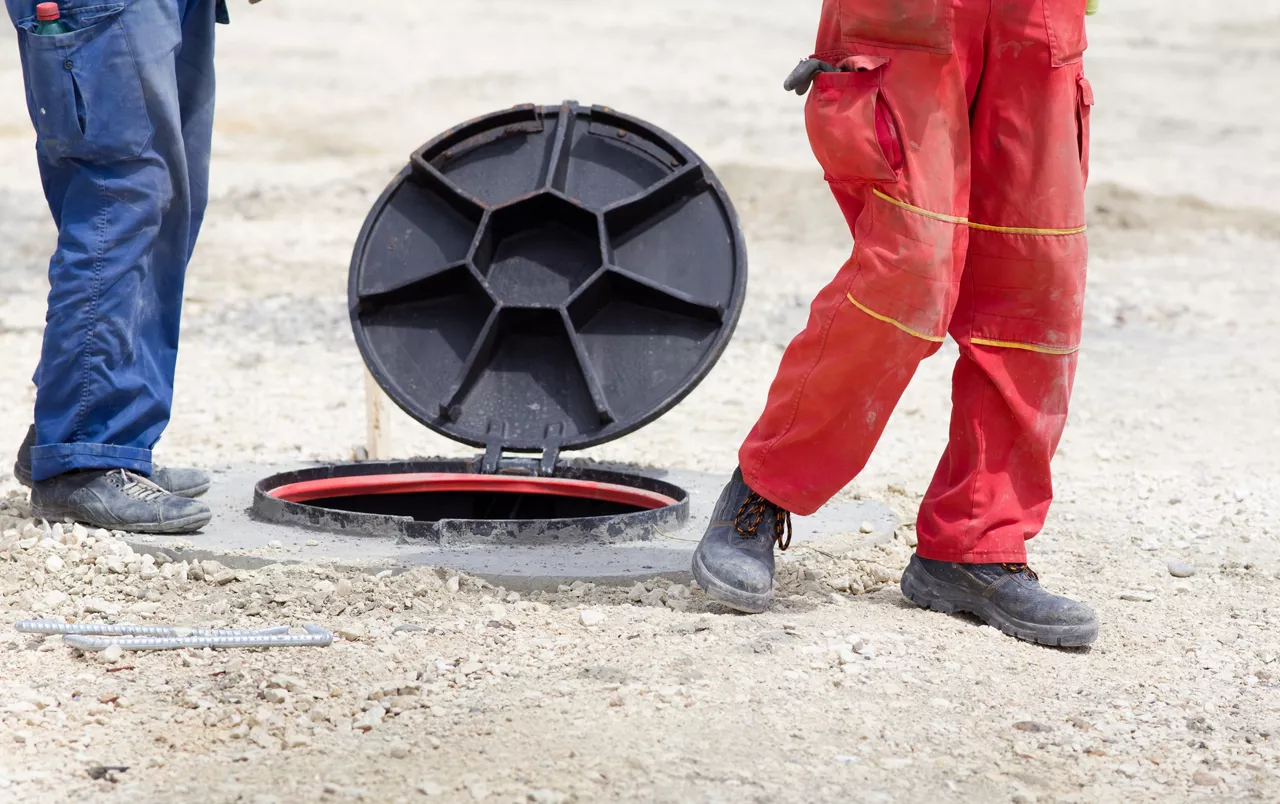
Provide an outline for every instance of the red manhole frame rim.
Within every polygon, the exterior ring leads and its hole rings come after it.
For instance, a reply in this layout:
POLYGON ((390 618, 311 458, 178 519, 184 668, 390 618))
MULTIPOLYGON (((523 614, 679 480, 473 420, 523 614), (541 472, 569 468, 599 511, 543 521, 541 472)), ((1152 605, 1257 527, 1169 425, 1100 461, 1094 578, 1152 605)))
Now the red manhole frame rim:
POLYGON ((304 504, 317 500, 359 496, 470 491, 527 494, 597 500, 634 506, 642 510, 655 510, 676 505, 678 501, 661 493, 616 484, 565 478, 536 478, 519 476, 470 474, 441 472, 386 474, 327 478, 286 484, 267 491, 269 496, 290 503, 304 504))

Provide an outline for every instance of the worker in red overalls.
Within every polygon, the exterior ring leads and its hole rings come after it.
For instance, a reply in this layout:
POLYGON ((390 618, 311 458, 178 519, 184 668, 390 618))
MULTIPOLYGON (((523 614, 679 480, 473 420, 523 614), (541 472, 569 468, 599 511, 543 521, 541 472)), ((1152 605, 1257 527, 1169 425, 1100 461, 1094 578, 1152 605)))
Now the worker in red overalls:
POLYGON ((949 442, 918 514, 918 548, 902 578, 902 591, 914 603, 944 612, 967 611, 1017 638, 1053 645, 1084 646, 1097 638, 1097 618, 1087 605, 1045 592, 1026 563, 1025 543, 1042 529, 1052 498, 1050 463, 1063 431, 1080 347, 1087 256, 1084 197, 1088 168, 1091 88, 1082 71, 1087 0, 824 0, 815 54, 794 71, 786 86, 808 96, 805 113, 812 148, 853 231, 854 253, 813 303, 808 323, 784 354, 764 412, 739 452, 739 469, 726 488, 694 559, 694 575, 709 597, 745 612, 762 612, 771 600, 775 542, 785 549, 790 540, 790 514, 811 515, 861 472, 919 362, 936 352, 949 334, 958 345, 949 442))

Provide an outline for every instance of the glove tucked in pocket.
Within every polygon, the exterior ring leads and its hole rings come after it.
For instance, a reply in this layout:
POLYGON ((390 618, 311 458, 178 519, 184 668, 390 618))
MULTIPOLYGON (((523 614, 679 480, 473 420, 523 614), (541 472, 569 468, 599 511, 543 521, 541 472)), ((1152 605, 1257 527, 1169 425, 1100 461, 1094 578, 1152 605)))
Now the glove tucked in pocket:
POLYGON ((883 73, 889 61, 881 57, 855 56, 842 63, 845 71, 818 74, 806 104, 806 128, 812 149, 829 182, 854 183, 890 183, 898 181, 903 171, 904 156, 897 123, 883 92, 883 73))

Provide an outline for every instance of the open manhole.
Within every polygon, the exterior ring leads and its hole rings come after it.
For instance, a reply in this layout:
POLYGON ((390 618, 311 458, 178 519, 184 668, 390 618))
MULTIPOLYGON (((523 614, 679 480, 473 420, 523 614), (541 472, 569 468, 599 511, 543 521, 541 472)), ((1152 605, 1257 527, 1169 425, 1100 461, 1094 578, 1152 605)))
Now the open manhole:
POLYGON ((688 515, 688 492, 649 475, 561 463, 562 451, 594 446, 633 432, 670 410, 706 376, 731 338, 744 300, 747 276, 745 246, 731 202, 713 172, 685 145, 652 125, 606 108, 565 103, 557 107, 519 106, 457 126, 419 149, 374 205, 359 236, 350 270, 349 306, 356 342, 377 385, 407 414, 438 433, 484 451, 474 459, 341 464, 284 473, 259 482, 252 511, 260 519, 340 532, 445 543, 642 540, 683 523, 688 515))

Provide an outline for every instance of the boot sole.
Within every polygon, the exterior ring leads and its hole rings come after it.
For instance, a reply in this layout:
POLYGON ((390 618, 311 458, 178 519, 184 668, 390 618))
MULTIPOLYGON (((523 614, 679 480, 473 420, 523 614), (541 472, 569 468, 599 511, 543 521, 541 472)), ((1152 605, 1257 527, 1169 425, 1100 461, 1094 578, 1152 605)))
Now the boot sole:
POLYGON ((1098 636, 1098 624, 1053 626, 1025 622, 1009 616, 985 598, 961 588, 938 580, 910 565, 903 575, 900 586, 904 596, 917 606, 946 614, 961 612, 971 614, 1004 633, 1024 641, 1055 647, 1083 647, 1092 644, 1098 636))
POLYGON ((164 535, 188 534, 197 532, 212 520, 212 512, 197 514, 169 522, 161 523, 131 523, 123 526, 117 523, 106 524, 92 522, 73 511, 32 506, 32 517, 53 521, 75 521, 97 528, 112 530, 122 530, 133 533, 164 535))
MULTIPOLYGON (((211 488, 211 483, 207 483, 186 489, 165 489, 175 496, 191 499, 197 498, 205 494, 211 488)), ((33 484, 31 474, 23 469, 20 465, 15 464, 13 471, 14 476, 20 485, 27 488, 31 488, 33 484)))
POLYGON ((696 581, 708 598, 743 613, 754 614, 762 613, 768 608, 773 595, 772 590, 762 594, 745 592, 719 580, 703 564, 700 551, 695 551, 692 567, 692 572, 696 581))

